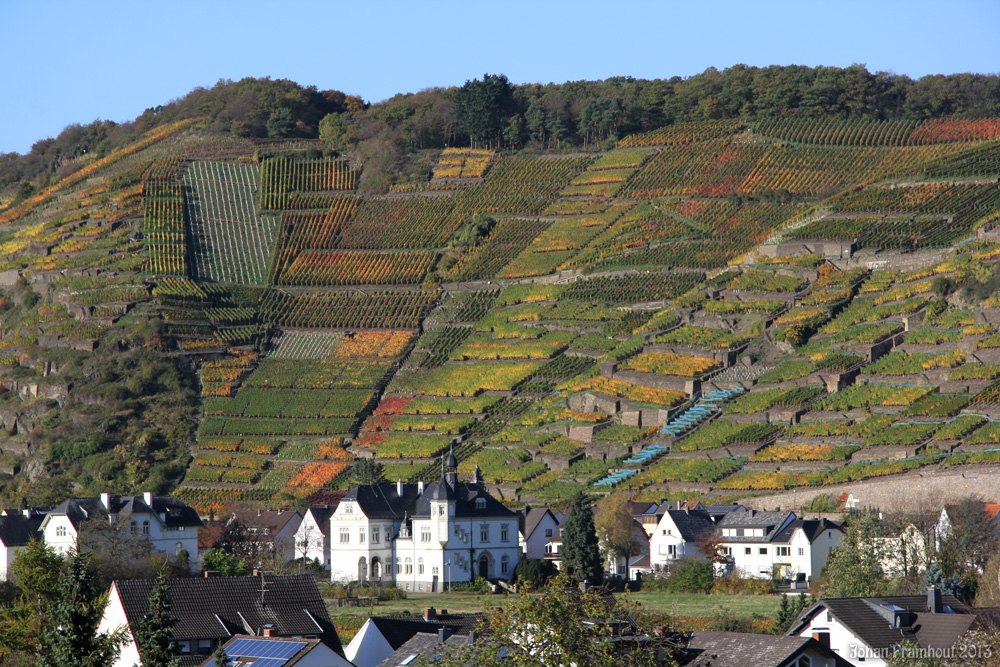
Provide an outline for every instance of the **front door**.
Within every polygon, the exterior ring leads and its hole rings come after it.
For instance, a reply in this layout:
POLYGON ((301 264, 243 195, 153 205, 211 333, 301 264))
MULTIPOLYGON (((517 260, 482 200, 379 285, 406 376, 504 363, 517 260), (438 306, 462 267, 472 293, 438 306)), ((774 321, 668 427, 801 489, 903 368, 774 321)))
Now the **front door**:
POLYGON ((483 554, 479 561, 479 577, 485 579, 489 579, 489 562, 487 556, 483 554))

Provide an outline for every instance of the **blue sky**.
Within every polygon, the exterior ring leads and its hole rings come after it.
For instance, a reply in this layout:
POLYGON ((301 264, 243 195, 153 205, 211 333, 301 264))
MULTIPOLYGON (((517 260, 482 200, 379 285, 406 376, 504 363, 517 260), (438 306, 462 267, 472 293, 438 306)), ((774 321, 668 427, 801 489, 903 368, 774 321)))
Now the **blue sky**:
POLYGON ((625 75, 649 79, 693 75, 711 66, 791 64, 841 66, 864 62, 871 71, 885 70, 917 77, 933 73, 1000 72, 1000 52, 995 37, 1000 20, 1000 3, 995 0, 906 1, 882 0, 745 0, 630 2, 483 0, 335 1, 268 2, 215 0, 129 1, 0 0, 0 36, 4 45, 0 65, 0 152, 26 152, 36 140, 57 135, 66 125, 102 119, 129 121, 145 109, 182 96, 196 86, 210 87, 222 77, 269 76, 359 95, 372 102, 430 87, 457 85, 488 72, 506 74, 513 83, 557 82, 625 75))

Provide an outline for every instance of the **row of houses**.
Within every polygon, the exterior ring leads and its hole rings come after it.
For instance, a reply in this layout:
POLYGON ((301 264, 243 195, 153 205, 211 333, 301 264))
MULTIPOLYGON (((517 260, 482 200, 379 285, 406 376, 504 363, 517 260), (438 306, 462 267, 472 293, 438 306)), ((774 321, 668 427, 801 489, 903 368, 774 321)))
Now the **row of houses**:
MULTIPOLYGON (((182 667, 213 667, 212 653, 222 643, 234 664, 251 665, 266 658, 268 667, 283 667, 284 663, 314 667, 397 667, 414 664, 421 657, 435 660, 448 653, 472 647, 490 631, 481 613, 452 614, 427 607, 422 615, 374 616, 366 621, 348 645, 342 645, 311 575, 270 575, 258 572, 246 577, 200 577, 168 580, 169 613, 176 621, 173 632, 182 667)), ((960 651, 991 651, 990 646, 970 647, 959 643, 969 630, 995 630, 1000 617, 996 608, 974 608, 932 587, 923 595, 888 596, 879 598, 822 598, 801 613, 784 636, 712 631, 680 634, 664 629, 657 636, 641 633, 628 613, 619 612, 613 593, 599 592, 615 624, 607 640, 633 643, 632 650, 648 650, 668 633, 682 665, 697 667, 811 667, 882 666, 898 649, 919 650, 925 655, 958 655, 960 651)), ((126 628, 128 641, 114 667, 142 666, 142 659, 134 643, 134 630, 146 612, 154 580, 114 581, 100 631, 126 628)))

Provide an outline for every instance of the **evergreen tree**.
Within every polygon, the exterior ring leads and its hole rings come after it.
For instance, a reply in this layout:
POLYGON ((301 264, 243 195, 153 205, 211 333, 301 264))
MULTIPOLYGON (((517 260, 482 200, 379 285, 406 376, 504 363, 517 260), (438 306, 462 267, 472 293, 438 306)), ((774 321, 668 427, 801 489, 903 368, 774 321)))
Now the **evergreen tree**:
POLYGON ((231 663, 222 643, 220 643, 217 648, 214 654, 215 662, 215 667, 231 667, 231 663))
POLYGON ((42 647, 39 653, 39 666, 44 667, 106 667, 117 659, 124 637, 124 632, 98 633, 98 627, 109 598, 97 589, 89 563, 88 555, 73 552, 70 557, 59 579, 58 597, 51 608, 42 632, 42 647))
POLYGON ((179 663, 176 653, 176 647, 173 641, 173 627, 177 621, 170 615, 169 586, 167 578, 161 576, 156 581, 150 594, 148 612, 136 625, 135 640, 144 667, 176 667, 179 663))
POLYGON ((573 498, 562 531, 562 568, 569 576, 578 581, 586 580, 592 583, 600 583, 603 577, 602 561, 599 550, 599 545, 593 516, 584 492, 578 492, 573 498))

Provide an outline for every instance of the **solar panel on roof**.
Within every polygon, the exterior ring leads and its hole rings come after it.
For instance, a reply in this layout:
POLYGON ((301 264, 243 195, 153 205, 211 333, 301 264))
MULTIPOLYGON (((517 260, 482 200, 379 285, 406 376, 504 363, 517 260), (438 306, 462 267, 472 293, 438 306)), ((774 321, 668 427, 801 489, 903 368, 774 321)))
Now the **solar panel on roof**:
POLYGON ((266 657, 264 658, 259 658, 247 667, 283 667, 290 658, 280 658, 266 657))
MULTIPOLYGON (((280 667, 285 661, 298 653, 304 645, 300 642, 278 641, 254 639, 236 639, 225 649, 230 656, 269 658, 281 659, 282 660, 272 667, 280 667)), ((253 664, 261 665, 260 660, 253 664)))

